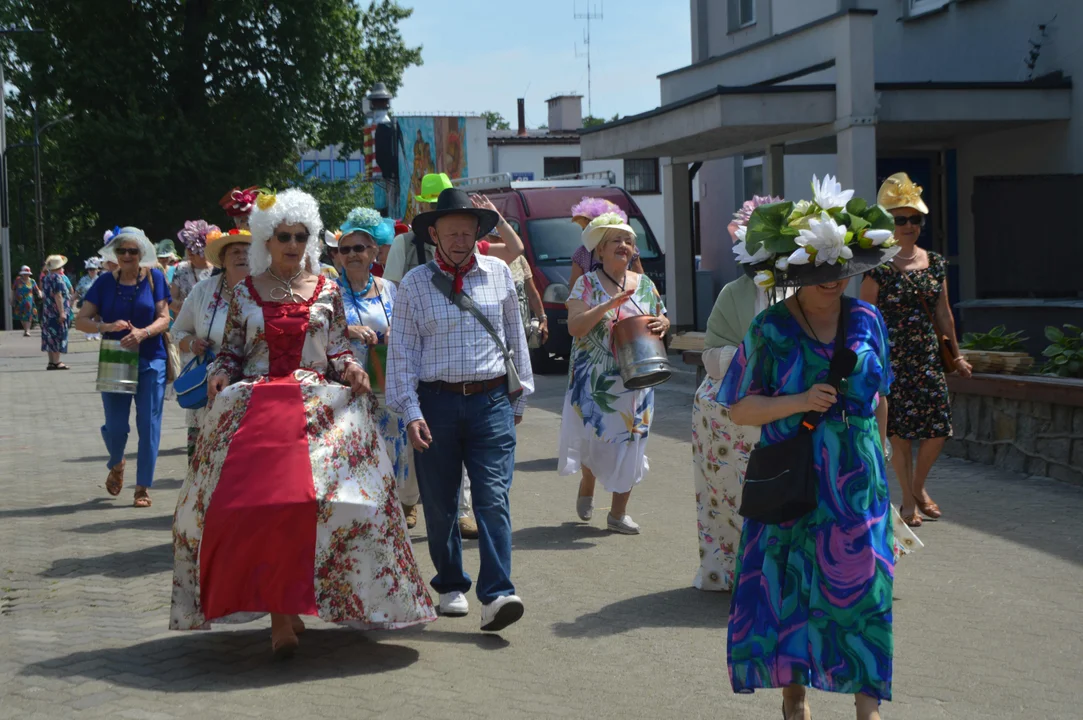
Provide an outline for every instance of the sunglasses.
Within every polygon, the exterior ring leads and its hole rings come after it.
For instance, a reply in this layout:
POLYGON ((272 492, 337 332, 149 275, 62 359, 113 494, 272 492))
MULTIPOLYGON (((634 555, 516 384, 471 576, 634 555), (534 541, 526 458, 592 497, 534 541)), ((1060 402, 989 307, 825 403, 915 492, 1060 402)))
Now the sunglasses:
POLYGON ((374 248, 372 246, 360 245, 355 246, 341 247, 337 248, 340 255, 348 255, 354 253, 361 254, 374 248))
POLYGON ((279 242, 283 244, 287 244, 292 241, 295 241, 300 244, 305 244, 309 241, 310 234, 306 232, 300 232, 298 233, 277 233, 276 237, 279 242))
POLYGON ((113 253, 117 256, 134 256, 141 255, 141 250, 137 248, 115 248, 113 253))
POLYGON ((907 223, 921 228, 925 222, 925 215, 920 215, 906 216, 894 216, 894 223, 896 227, 904 227, 907 223))

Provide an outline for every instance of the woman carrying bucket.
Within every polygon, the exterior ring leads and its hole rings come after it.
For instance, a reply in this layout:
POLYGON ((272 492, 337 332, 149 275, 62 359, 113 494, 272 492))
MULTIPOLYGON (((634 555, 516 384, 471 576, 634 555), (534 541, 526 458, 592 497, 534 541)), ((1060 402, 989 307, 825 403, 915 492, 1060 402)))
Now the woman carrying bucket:
POLYGON ((602 259, 601 267, 579 277, 568 298, 568 331, 574 340, 562 420, 558 469, 561 475, 572 475, 584 470, 577 498, 577 513, 584 522, 592 518, 595 480, 614 496, 606 527, 611 531, 626 534, 639 534, 639 526, 625 513, 632 488, 643 479, 648 469, 646 445, 653 414, 653 389, 629 389, 622 381, 619 364, 611 348, 613 327, 618 318, 645 315, 653 316, 646 326, 651 333, 662 337, 670 326, 660 295, 650 278, 629 270, 636 248, 636 232, 616 213, 606 213, 592 220, 583 233, 583 245, 602 259))
POLYGON ((106 488, 111 495, 119 495, 124 483, 124 453, 129 431, 129 416, 133 397, 136 405, 136 425, 139 438, 137 462, 137 485, 134 497, 134 507, 148 507, 152 504, 148 492, 152 484, 159 444, 166 379, 167 354, 162 334, 168 330, 171 297, 165 276, 157 267, 156 250, 140 228, 126 227, 107 232, 103 256, 116 258, 119 269, 100 276, 87 292, 75 326, 83 332, 104 334, 99 359, 98 388, 102 394, 105 422, 101 430, 109 455, 106 488))

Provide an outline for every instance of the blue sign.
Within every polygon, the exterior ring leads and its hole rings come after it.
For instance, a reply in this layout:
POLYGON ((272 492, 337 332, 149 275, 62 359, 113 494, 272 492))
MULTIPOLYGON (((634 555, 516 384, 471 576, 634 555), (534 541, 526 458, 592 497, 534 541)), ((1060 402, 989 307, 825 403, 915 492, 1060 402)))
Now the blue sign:
POLYGON ((534 172, 512 172, 511 175, 513 181, 534 181, 534 172))

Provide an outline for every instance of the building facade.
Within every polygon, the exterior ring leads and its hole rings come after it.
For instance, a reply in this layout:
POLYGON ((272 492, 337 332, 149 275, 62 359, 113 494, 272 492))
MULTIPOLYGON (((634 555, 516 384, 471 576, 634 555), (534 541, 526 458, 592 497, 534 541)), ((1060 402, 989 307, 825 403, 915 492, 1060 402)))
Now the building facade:
POLYGON ((694 216, 688 212, 693 175, 701 195, 699 222, 703 261, 717 289, 737 274, 725 225, 736 206, 756 192, 807 198, 812 173, 832 173, 863 197, 874 198, 881 179, 902 169, 924 187, 932 214, 921 244, 949 257, 951 295, 974 330, 983 328, 981 307, 1020 307, 1020 298, 1036 308, 1034 317, 1064 314, 1077 317, 1083 308, 1083 280, 1071 260, 1080 256, 1081 233, 1069 213, 1052 219, 1042 208, 1073 206, 1083 186, 1083 102, 1071 79, 1083 76, 1083 46, 1077 39, 1083 24, 1083 1, 1064 0, 691 0, 692 63, 660 77, 660 108, 583 132, 583 159, 662 158, 669 303, 679 323, 689 324, 694 294, 691 276, 694 216))

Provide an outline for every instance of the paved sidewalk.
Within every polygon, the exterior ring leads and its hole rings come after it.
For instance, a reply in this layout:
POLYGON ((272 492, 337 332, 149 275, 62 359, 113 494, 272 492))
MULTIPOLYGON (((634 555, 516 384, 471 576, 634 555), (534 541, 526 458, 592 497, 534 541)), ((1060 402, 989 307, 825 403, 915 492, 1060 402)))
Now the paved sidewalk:
MULTIPOLYGON (((725 630, 729 596, 692 590, 697 551, 689 433, 693 378, 684 373, 659 391, 659 410, 650 450, 652 473, 633 495, 629 511, 645 529, 640 537, 609 536, 599 522, 580 524, 574 515, 575 480, 554 473, 564 378, 546 376, 521 428, 513 499, 515 579, 528 611, 523 620, 499 637, 480 634, 477 600, 469 616, 403 632, 358 633, 313 623, 294 662, 273 663, 266 621, 207 633, 167 632, 171 574, 171 514, 185 469, 183 412, 169 403, 151 510, 132 509, 130 487, 117 500, 106 495, 100 399, 93 389, 96 345, 73 342, 69 372, 47 372, 37 339, 6 332, 0 340, 0 570, 0 718, 123 718, 134 720, 229 718, 688 718, 778 720, 779 693, 731 694, 725 670, 725 630)), ((929 484, 946 517, 921 529, 925 550, 900 562, 895 590, 895 701, 883 707, 886 720, 1082 718, 1083 704, 1070 689, 1082 680, 1083 489, 945 458, 929 484)), ((852 698, 813 693, 815 717, 852 718, 852 698)), ((414 537, 426 577, 432 576, 420 525, 414 537)), ((476 543, 469 542, 466 563, 477 570, 476 543)))

